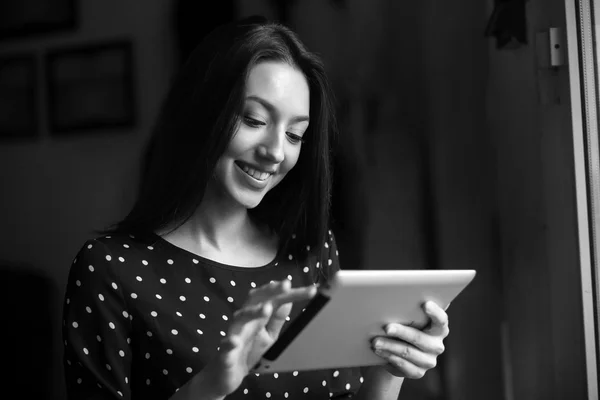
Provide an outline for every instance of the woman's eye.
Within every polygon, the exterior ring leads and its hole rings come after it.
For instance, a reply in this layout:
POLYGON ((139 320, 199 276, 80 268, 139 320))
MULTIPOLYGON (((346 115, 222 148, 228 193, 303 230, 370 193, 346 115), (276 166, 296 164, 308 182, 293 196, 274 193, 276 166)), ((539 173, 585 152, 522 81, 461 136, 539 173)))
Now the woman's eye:
POLYGON ((292 144, 297 144, 301 142, 303 143, 304 142, 303 138, 297 135, 291 133, 287 133, 288 139, 292 144))
POLYGON ((245 116, 244 119, 245 124, 251 127, 256 128, 266 125, 264 122, 258 120, 251 117, 245 116))

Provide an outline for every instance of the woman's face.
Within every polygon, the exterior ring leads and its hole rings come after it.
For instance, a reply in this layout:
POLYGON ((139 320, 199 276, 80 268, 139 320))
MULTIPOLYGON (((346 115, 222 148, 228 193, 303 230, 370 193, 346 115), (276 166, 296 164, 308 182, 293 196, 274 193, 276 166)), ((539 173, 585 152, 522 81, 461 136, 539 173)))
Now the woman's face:
POLYGON ((302 144, 302 138, 309 124, 309 86, 302 72, 286 63, 280 62, 263 62, 253 67, 247 81, 245 93, 245 102, 239 125, 224 154, 220 157, 215 169, 215 179, 222 188, 225 195, 247 208, 255 208, 269 190, 276 186, 295 165, 298 159, 302 144))

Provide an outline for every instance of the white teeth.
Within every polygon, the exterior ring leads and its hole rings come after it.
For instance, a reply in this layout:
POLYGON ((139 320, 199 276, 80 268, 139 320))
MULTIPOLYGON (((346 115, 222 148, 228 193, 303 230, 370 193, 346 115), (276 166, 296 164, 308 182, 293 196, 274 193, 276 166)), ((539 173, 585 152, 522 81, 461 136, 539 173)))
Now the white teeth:
POLYGON ((249 175, 258 180, 265 180, 272 174, 267 172, 262 172, 249 167, 248 166, 244 164, 242 167, 243 171, 247 173, 249 175))

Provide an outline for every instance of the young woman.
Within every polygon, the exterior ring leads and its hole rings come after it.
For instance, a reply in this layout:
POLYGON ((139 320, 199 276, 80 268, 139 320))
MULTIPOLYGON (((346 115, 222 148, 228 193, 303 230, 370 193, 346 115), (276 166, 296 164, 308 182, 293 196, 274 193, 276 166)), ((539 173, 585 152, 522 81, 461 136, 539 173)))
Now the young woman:
POLYGON ((426 331, 391 323, 387 336, 374 339, 373 350, 389 362, 385 367, 370 367, 363 378, 360 368, 261 375, 250 372, 252 367, 290 321, 297 316, 316 291, 315 286, 339 270, 335 237, 328 227, 330 187, 330 142, 335 130, 332 96, 322 64, 287 27, 252 18, 218 28, 199 45, 176 79, 157 122, 138 201, 125 219, 100 236, 85 243, 77 254, 70 271, 64 306, 65 369, 69 399, 192 399, 335 398, 396 399, 404 377, 418 378, 434 366, 448 331, 447 314, 432 302, 425 305, 432 322, 426 331))

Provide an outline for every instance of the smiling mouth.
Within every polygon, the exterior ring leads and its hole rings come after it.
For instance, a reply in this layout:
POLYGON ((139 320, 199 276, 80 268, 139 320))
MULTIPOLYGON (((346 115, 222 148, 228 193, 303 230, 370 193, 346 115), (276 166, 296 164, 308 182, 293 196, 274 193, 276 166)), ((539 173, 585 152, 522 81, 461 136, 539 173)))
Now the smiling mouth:
POLYGON ((247 165, 240 162, 236 162, 236 163, 246 174, 255 179, 259 181, 264 181, 268 179, 272 174, 273 173, 261 171, 250 167, 247 165))

